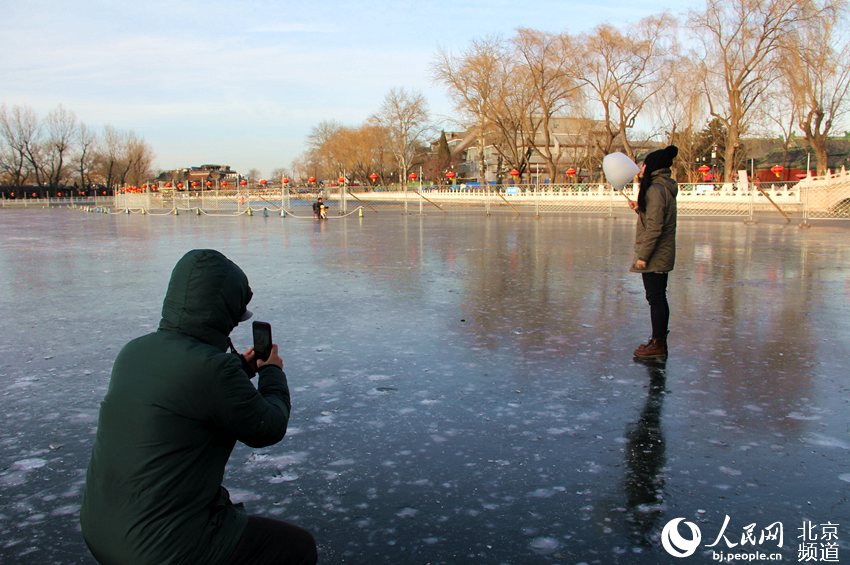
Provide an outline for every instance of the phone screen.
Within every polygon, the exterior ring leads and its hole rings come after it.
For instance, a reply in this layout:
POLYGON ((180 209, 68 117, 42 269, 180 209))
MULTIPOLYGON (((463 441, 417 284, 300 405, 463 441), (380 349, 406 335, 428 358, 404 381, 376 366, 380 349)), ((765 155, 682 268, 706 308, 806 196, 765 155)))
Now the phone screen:
POLYGON ((252 325, 255 355, 257 359, 264 361, 268 360, 272 347, 271 324, 264 322, 254 321, 252 325))

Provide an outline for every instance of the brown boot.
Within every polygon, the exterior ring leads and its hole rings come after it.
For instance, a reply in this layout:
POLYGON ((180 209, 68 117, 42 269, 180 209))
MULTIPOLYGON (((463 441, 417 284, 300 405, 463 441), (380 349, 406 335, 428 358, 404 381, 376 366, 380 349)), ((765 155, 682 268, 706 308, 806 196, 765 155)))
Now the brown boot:
POLYGON ((667 357, 667 345, 665 340, 655 338, 651 338, 648 343, 640 345, 633 353, 634 357, 641 359, 662 359, 667 357))

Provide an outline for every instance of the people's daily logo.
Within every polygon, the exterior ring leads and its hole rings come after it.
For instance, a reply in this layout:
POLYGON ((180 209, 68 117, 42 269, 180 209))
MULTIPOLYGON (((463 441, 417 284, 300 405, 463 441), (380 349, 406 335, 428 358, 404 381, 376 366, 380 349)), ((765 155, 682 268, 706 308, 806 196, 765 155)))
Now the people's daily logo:
POLYGON ((673 557, 682 558, 693 555, 699 546, 702 538, 700 528, 692 522, 685 521, 685 518, 676 518, 667 523, 663 529, 661 538, 664 549, 673 557), (690 538, 683 537, 679 531, 679 524, 683 522, 690 530, 690 538))
MULTIPOLYGON (((744 561, 761 563, 782 561, 787 558, 794 559, 790 553, 793 547, 782 553, 786 539, 783 522, 777 521, 765 525, 744 522, 743 526, 735 525, 730 516, 725 515, 722 525, 712 543, 706 543, 704 554, 717 562, 735 563, 744 561)), ((839 524, 831 521, 819 523, 804 519, 802 527, 796 528, 796 560, 801 563, 840 563, 839 548, 839 524)), ((674 558, 683 559, 694 555, 703 540, 700 526, 680 517, 670 520, 661 531, 661 543, 665 551, 674 558)), ((709 532, 715 531, 713 526, 706 523, 709 532)))

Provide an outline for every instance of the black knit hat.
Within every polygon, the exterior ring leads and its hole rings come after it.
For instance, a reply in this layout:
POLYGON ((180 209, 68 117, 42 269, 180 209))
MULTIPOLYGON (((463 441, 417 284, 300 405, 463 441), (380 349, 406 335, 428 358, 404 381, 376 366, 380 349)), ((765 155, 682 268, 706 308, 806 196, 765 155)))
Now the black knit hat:
POLYGON ((673 159, 678 155, 678 148, 674 145, 670 145, 665 148, 648 153, 643 161, 646 167, 644 175, 648 175, 655 170, 672 167, 673 159))

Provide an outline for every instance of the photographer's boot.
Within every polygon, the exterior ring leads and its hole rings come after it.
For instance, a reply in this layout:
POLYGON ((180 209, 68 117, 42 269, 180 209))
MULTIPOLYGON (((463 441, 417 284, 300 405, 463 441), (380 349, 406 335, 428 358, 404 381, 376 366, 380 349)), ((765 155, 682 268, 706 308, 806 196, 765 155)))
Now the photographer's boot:
POLYGON ((652 338, 645 344, 641 344, 633 353, 634 357, 640 359, 663 359, 667 357, 667 345, 666 340, 657 338, 652 338))

